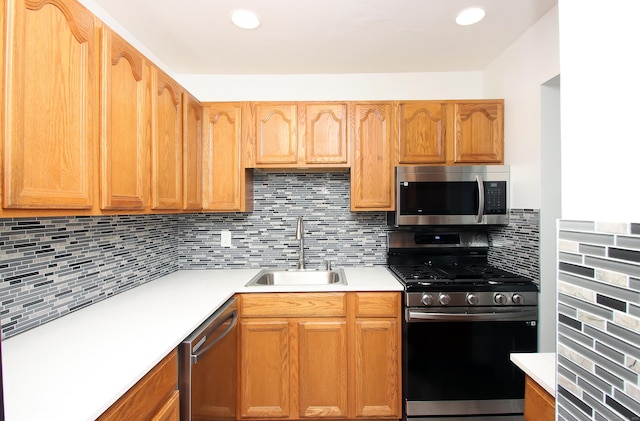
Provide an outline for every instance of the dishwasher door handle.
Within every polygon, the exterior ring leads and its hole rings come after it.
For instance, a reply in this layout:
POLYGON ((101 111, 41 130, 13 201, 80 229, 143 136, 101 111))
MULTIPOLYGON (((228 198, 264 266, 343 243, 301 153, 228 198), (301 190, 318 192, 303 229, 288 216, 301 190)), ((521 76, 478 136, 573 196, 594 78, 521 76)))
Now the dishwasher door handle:
POLYGON ((192 348, 191 361, 192 365, 197 364, 200 359, 219 342, 236 326, 238 317, 238 310, 233 310, 233 311, 213 325, 205 335, 201 341, 192 348), (212 339, 208 337, 208 334, 212 332, 229 320, 232 320, 221 334, 212 339))

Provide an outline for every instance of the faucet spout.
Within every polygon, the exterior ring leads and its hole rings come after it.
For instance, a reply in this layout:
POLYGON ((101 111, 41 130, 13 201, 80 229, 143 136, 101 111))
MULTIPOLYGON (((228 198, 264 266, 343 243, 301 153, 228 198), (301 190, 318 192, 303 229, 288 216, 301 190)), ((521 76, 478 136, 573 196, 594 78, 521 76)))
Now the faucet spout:
POLYGON ((299 241, 299 258, 298 269, 305 269, 304 254, 304 235, 303 220, 301 216, 299 216, 297 221, 295 238, 299 241))

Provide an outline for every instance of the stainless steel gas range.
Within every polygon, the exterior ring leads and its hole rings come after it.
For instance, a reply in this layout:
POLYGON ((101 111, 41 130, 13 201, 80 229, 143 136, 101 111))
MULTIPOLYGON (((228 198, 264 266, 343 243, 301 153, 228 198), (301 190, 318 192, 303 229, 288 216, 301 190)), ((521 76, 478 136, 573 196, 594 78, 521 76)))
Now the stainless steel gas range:
POLYGON ((456 421, 521 421, 524 407, 524 375, 510 360, 510 352, 537 352, 538 288, 532 280, 489 265, 487 259, 489 245, 487 233, 483 231, 430 232, 424 231, 397 231, 389 234, 388 264, 390 269, 405 287, 403 333, 403 418, 409 421, 456 421))

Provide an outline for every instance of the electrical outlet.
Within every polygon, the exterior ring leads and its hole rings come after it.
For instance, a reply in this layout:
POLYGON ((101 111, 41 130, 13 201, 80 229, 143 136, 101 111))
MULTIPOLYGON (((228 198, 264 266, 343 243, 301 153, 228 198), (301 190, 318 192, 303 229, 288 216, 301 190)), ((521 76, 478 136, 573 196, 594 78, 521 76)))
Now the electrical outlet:
POLYGON ((231 234, 229 230, 223 230, 220 235, 221 239, 221 246, 224 247, 231 247, 231 234))

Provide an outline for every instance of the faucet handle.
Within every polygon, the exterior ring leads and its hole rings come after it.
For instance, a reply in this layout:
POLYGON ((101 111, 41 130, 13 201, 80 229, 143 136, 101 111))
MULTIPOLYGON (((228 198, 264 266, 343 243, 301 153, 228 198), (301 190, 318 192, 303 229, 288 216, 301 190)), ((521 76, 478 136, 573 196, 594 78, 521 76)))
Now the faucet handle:
POLYGON ((325 269, 328 271, 332 270, 332 260, 328 259, 326 259, 325 262, 325 269))

